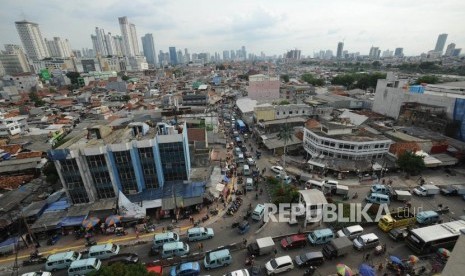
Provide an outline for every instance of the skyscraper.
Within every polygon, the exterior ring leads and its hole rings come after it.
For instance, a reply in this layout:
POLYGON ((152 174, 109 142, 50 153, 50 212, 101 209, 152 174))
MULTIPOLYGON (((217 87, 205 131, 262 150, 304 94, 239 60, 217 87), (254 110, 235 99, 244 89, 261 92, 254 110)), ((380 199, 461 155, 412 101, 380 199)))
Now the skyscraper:
POLYGON ((45 42, 48 49, 48 51, 51 57, 57 57, 61 58, 70 57, 72 54, 71 48, 67 39, 64 40, 59 37, 54 37, 53 40, 49 40, 45 39, 45 42))
POLYGON ((169 47, 169 49, 170 61, 171 65, 176 65, 178 63, 177 56, 177 52, 175 47, 169 47))
POLYGON ((434 51, 437 52, 442 53, 444 49, 448 34, 443 33, 445 34, 440 34, 438 37, 434 51))
POLYGON ((47 48, 38 25, 37 23, 30 22, 23 20, 25 21, 19 21, 15 22, 16 27, 20 38, 27 55, 33 60, 41 60, 45 58, 50 56, 47 48))
POLYGON ((343 58, 343 50, 344 44, 343 42, 339 42, 337 48, 337 58, 339 59, 343 58))
POLYGON ((456 44, 454 43, 452 43, 447 46, 447 47, 444 55, 447 56, 452 56, 453 53, 455 49, 456 44))
POLYGON ((247 58, 247 54, 245 46, 242 46, 241 49, 243 59, 246 60, 247 58))
POLYGON ((124 54, 127 56, 132 57, 140 54, 139 51, 138 41, 136 31, 135 25, 129 22, 127 18, 128 17, 120 17, 118 18, 119 22, 121 31, 122 39, 124 46, 124 54))
POLYGON ((223 53, 223 60, 229 60, 229 51, 228 50, 224 50, 223 53))
POLYGON ((403 48, 396 48, 394 54, 395 57, 403 57, 403 48))
POLYGON ((191 57, 189 53, 187 48, 183 49, 185 50, 185 55, 184 53, 185 58, 185 62, 188 63, 191 61, 191 57))
POLYGON ((144 55, 145 56, 148 63, 154 66, 156 66, 156 54, 153 36, 151 33, 147 33, 146 35, 142 37, 142 43, 144 55))

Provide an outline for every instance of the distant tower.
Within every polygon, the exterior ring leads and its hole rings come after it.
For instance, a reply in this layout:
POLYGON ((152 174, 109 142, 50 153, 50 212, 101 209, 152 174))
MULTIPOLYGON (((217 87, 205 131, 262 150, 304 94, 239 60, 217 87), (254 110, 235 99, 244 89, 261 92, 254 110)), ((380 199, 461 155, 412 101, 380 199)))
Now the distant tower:
POLYGON ((118 18, 119 22, 121 31, 122 39, 124 45, 125 55, 128 56, 132 57, 140 54, 139 52, 138 39, 137 37, 135 25, 130 23, 127 18, 128 17, 120 17, 118 18))
POLYGON ((344 44, 343 42, 339 42, 337 48, 337 58, 340 59, 343 57, 343 50, 344 44))
POLYGON ((438 37, 434 51, 438 52, 442 54, 445 46, 448 34, 443 33, 445 34, 440 34, 438 37))
POLYGON ((145 56, 148 63, 152 65, 156 66, 156 54, 154 42, 153 35, 149 33, 146 34, 146 35, 142 37, 142 43, 144 55, 145 56))
POLYGON ((394 54, 395 57, 403 57, 403 48, 396 48, 394 54))
POLYGON ((454 43, 452 43, 447 46, 447 47, 444 55, 447 56, 452 56, 455 49, 456 44, 454 43))
POLYGON ((169 47, 169 49, 170 61, 171 65, 176 65, 178 62, 177 58, 177 54, 176 47, 169 47))
POLYGON ((41 32, 37 23, 30 22, 23 20, 25 21, 19 21, 15 22, 16 27, 20 38, 26 53, 32 60, 41 60, 50 56, 44 40, 42 36, 41 32))

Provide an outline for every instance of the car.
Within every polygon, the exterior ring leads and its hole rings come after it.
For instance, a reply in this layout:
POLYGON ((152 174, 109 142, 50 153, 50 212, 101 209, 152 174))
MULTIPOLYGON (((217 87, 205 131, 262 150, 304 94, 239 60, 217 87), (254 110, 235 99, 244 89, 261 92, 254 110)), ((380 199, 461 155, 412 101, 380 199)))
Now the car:
POLYGON ((254 158, 249 157, 251 158, 247 158, 247 164, 249 164, 249 166, 254 166, 255 164, 255 160, 252 159, 254 158))
POLYGON ((295 262, 298 267, 309 266, 318 266, 323 264, 324 262, 324 257, 322 253, 323 252, 317 251, 315 252, 309 252, 299 255, 297 255, 294 259, 295 262))
POLYGON ((239 224, 238 229, 239 234, 244 234, 249 231, 250 227, 249 221, 245 220, 239 224))
POLYGON ((41 271, 37 272, 30 272, 20 275, 23 276, 49 276, 53 275, 49 272, 44 272, 41 271))
POLYGON ((200 266, 198 262, 186 262, 188 263, 183 263, 174 267, 171 268, 170 272, 170 276, 198 276, 200 273, 200 266))
POLYGON ((261 276, 265 274, 262 273, 262 269, 261 266, 257 265, 255 265, 249 268, 249 272, 250 276, 261 276))
POLYGON ((248 270, 246 269, 239 269, 241 270, 236 270, 228 273, 222 276, 250 276, 250 274, 248 270))
POLYGON ((393 239, 395 241, 399 241, 403 240, 407 237, 408 233, 408 229, 405 227, 400 227, 402 228, 397 228, 390 230, 388 234, 392 240, 393 239))
POLYGON ((440 191, 440 192, 442 195, 447 196, 454 196, 458 194, 458 193, 457 189, 453 188, 455 187, 449 186, 445 188, 442 188, 440 191))
POLYGON ((285 249, 291 249, 299 247, 305 247, 307 238, 306 237, 304 234, 295 234, 282 239, 281 242, 281 246, 285 249))
POLYGON ((283 179, 282 180, 285 185, 286 184, 290 184, 294 181, 293 180, 290 176, 286 175, 278 174, 277 176, 276 174, 276 179, 279 180, 283 179))
POLYGON ((293 269, 294 269, 294 265, 290 256, 286 255, 287 256, 283 256, 272 259, 268 262, 265 264, 266 272, 267 270, 267 275, 273 275, 284 272, 287 272, 293 269))
POLYGON ((119 254, 112 257, 108 260, 108 266, 109 266, 116 263, 129 264, 135 264, 139 262, 139 258, 137 254, 133 253, 128 253, 126 254, 119 254))
POLYGON ((282 173, 284 171, 283 167, 279 166, 272 166, 271 169, 272 171, 278 174, 282 173))

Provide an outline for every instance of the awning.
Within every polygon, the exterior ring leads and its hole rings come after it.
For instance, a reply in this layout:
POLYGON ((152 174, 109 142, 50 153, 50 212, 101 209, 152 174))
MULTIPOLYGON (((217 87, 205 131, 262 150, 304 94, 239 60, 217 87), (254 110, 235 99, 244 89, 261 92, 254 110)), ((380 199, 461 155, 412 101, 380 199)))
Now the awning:
POLYGON ((372 166, 372 169, 376 171, 378 171, 382 169, 383 168, 380 164, 376 163, 375 162, 372 166))
POLYGON ((62 227, 80 226, 85 218, 87 216, 79 216, 75 217, 66 217, 61 221, 59 225, 62 227))
POLYGON ((307 162, 310 166, 311 165, 319 167, 324 168, 326 167, 326 165, 315 161, 310 160, 307 162))

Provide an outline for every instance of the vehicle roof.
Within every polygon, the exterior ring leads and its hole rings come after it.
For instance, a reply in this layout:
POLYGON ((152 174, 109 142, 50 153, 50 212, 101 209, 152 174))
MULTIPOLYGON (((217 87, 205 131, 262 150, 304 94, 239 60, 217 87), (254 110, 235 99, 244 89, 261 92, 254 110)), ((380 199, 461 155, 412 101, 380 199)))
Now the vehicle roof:
POLYGON ((179 267, 178 273, 179 271, 190 270, 200 270, 200 267, 198 262, 188 262, 186 263, 182 263, 179 267))
POLYGON ((312 252, 307 252, 303 254, 308 258, 308 259, 320 257, 323 257, 323 253, 320 251, 314 251, 312 252))
POLYGON ((289 236, 283 239, 290 238, 293 240, 305 239, 303 240, 307 239, 306 238, 304 234, 296 234, 289 236))
POLYGON ((456 220, 458 221, 453 221, 441 224, 418 228, 411 230, 411 232, 420 237, 426 242, 440 238, 446 237, 450 235, 459 235, 461 230, 465 229, 465 220, 456 220))
POLYGON ((218 258, 224 257, 225 256, 230 255, 230 253, 229 249, 224 249, 220 250, 209 252, 210 256, 214 256, 218 258))
POLYGON ((389 196, 384 194, 377 193, 373 193, 370 195, 383 198, 389 198, 389 196))
POLYGON ((257 204, 254 210, 254 211, 261 212, 261 210, 265 208, 265 205, 261 204, 257 204))
POLYGON ((184 246, 183 242, 177 241, 179 242, 171 242, 165 243, 163 244, 163 248, 164 250, 168 250, 177 248, 182 247, 184 246))
POLYGON ((292 263, 292 260, 290 256, 288 255, 284 255, 286 256, 283 256, 275 258, 276 263, 279 265, 286 263, 292 263))
POLYGON ((353 232, 359 230, 363 231, 364 230, 362 226, 358 225, 352 225, 354 226, 350 226, 346 227, 347 230, 351 232, 353 232))
POLYGON ((386 189, 386 186, 381 184, 374 184, 373 186, 372 184, 372 188, 381 189, 386 189))
POLYGON ((97 245, 91 246, 89 250, 89 253, 92 252, 102 251, 107 250, 111 250, 113 245, 112 243, 106 243, 108 244, 97 245))
POLYGON ((439 214, 437 212, 430 210, 426 211, 419 212, 417 215, 417 218, 423 218, 433 216, 439 216, 439 214))
POLYGON ((167 232, 163 233, 160 233, 155 235, 154 238, 155 239, 159 239, 168 238, 174 236, 174 233, 172 232, 167 232))
POLYGON ((369 240, 378 239, 377 235, 373 233, 368 233, 370 234, 365 234, 360 236, 361 239, 365 240, 369 240))
POLYGON ((251 178, 246 178, 246 182, 248 183, 249 182, 253 183, 253 179, 251 178))
POLYGON ((47 261, 54 261, 69 258, 71 258, 75 251, 70 251, 66 252, 53 254, 49 256, 48 255, 47 261))
POLYGON ((71 263, 70 268, 83 266, 86 265, 93 265, 97 259, 95 258, 89 258, 85 259, 82 259, 74 261, 71 263))
POLYGON ((333 232, 330 228, 326 228, 324 229, 320 229, 314 230, 314 232, 315 236, 321 236, 333 234, 333 232))
POLYGON ((206 233, 207 229, 204 227, 194 227, 187 230, 188 233, 193 232, 203 232, 205 231, 206 233))

